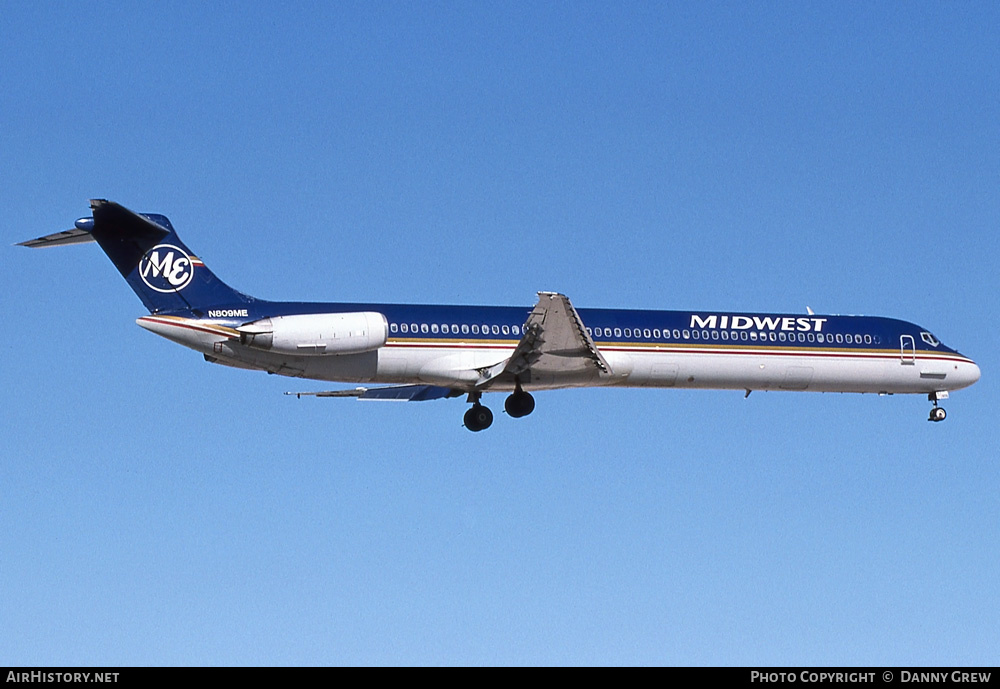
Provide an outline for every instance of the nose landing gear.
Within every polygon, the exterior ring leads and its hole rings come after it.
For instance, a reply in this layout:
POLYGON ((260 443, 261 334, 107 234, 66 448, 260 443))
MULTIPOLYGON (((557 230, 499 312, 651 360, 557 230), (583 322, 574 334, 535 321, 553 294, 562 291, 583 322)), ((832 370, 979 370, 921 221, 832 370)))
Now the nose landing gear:
POLYGON ((944 408, 938 406, 938 399, 947 399, 948 395, 947 392, 938 392, 928 394, 928 399, 933 402, 933 407, 930 412, 928 421, 939 422, 945 420, 947 415, 944 408))

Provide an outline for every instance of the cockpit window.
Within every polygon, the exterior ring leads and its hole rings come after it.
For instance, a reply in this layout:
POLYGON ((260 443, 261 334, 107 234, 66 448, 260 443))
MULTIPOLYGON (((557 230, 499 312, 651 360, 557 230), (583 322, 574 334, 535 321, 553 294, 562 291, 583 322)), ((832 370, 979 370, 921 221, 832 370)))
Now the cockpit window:
POLYGON ((938 347, 941 343, 930 333, 925 331, 920 333, 921 339, 926 343, 934 347, 938 347))

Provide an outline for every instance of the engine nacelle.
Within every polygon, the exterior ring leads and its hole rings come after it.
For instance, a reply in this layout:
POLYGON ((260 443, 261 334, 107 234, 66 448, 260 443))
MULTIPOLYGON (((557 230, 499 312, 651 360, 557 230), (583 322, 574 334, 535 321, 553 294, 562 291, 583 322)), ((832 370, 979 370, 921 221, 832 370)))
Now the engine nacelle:
POLYGON ((279 316, 263 319, 238 327, 241 343, 252 348, 296 355, 341 355, 361 353, 377 349, 386 343, 388 335, 388 323, 384 315, 376 312, 349 312, 279 316))

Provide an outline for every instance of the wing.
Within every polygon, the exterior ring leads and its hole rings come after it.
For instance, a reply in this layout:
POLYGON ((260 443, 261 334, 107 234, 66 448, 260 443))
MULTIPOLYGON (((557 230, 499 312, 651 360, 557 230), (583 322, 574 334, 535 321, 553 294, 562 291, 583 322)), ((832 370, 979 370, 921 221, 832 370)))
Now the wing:
POLYGON ((534 381, 554 385, 586 381, 611 375, 611 368, 594 343, 576 310, 565 295, 552 292, 538 292, 539 300, 524 325, 524 335, 509 359, 485 370, 476 387, 482 389, 502 376, 518 380, 523 383, 534 381))
POLYGON ((539 300, 525 322, 522 338, 510 357, 494 365, 468 372, 478 374, 478 380, 469 388, 470 379, 459 387, 450 387, 430 385, 400 385, 371 388, 360 387, 352 389, 316 392, 286 393, 295 396, 338 397, 408 401, 419 401, 459 396, 469 392, 485 391, 498 383, 513 386, 519 383, 537 388, 569 387, 589 384, 612 375, 610 366, 593 342, 576 310, 565 295, 551 292, 539 292, 539 300))
POLYGON ((426 385, 399 385, 374 388, 367 388, 361 387, 343 390, 312 392, 286 392, 285 395, 294 395, 299 398, 303 396, 330 397, 352 397, 360 399, 370 399, 400 401, 422 401, 459 396, 464 392, 445 387, 426 385))

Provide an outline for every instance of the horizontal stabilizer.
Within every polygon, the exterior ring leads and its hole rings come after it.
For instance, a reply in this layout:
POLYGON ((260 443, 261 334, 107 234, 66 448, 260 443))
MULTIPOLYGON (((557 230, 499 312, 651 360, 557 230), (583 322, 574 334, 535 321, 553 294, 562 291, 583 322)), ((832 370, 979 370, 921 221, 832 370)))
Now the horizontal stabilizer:
POLYGON ((89 229, 74 228, 74 229, 64 231, 19 243, 16 245, 32 248, 42 248, 78 244, 96 241, 89 229))
POLYGON ((328 397, 352 397, 360 399, 369 399, 399 401, 424 401, 458 396, 464 393, 460 391, 445 387, 425 385, 400 385, 374 388, 359 387, 354 389, 344 390, 312 392, 286 392, 285 395, 294 395, 299 398, 303 396, 328 397))
POLYGON ((156 314, 193 310, 199 316, 209 309, 251 303, 252 298, 234 290, 217 278, 197 256, 181 242, 168 219, 164 215, 136 213, 116 203, 94 198, 90 203, 93 216, 77 219, 74 228, 23 242, 18 245, 33 248, 70 245, 96 241, 150 312, 156 314))

